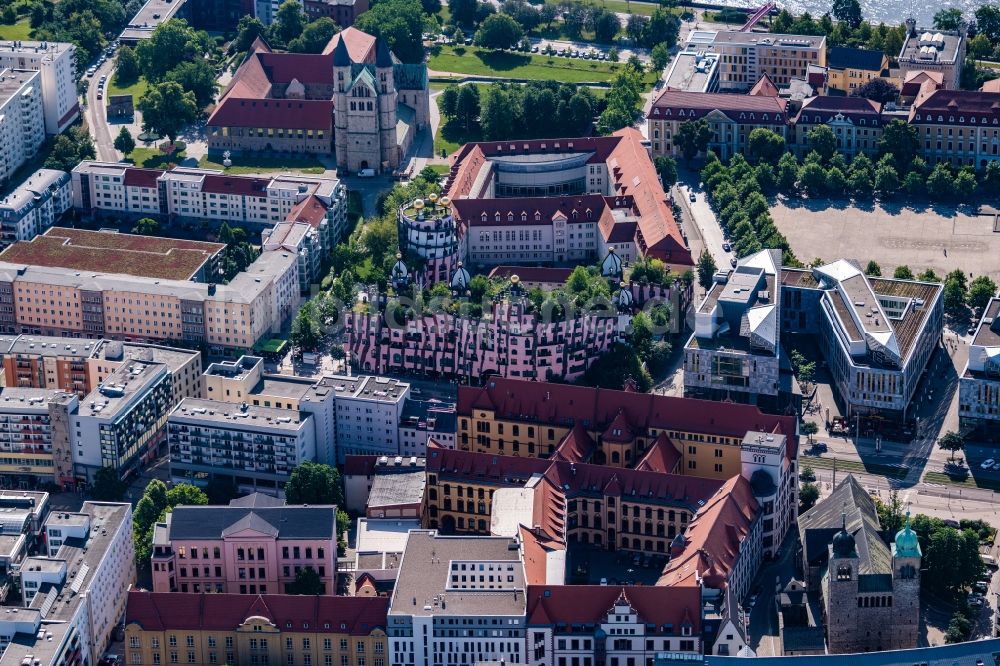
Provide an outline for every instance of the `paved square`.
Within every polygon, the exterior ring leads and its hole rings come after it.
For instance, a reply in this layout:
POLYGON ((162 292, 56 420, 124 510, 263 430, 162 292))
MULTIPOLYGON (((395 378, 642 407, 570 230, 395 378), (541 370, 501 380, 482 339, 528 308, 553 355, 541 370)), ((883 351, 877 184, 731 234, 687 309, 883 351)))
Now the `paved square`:
POLYGON ((916 210, 891 203, 863 208, 841 202, 812 202, 800 200, 779 200, 770 211, 777 227, 787 238, 797 257, 805 263, 817 257, 830 261, 840 258, 856 259, 863 265, 873 258, 880 264, 884 275, 891 275, 896 266, 906 264, 916 275, 930 267, 940 276, 959 267, 974 276, 989 274, 995 279, 1000 277, 1000 233, 993 232, 995 214, 970 215, 966 210, 939 206, 916 210))

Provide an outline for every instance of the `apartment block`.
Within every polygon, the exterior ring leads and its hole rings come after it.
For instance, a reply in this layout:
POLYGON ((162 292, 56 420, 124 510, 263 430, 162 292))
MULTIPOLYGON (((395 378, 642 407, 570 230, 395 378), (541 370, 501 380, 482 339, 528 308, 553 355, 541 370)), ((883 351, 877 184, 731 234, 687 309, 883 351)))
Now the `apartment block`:
POLYGON ((315 431, 310 414, 298 411, 191 398, 186 398, 171 412, 167 422, 167 433, 171 476, 179 480, 197 480, 204 485, 211 478, 227 477, 239 488, 254 492, 258 490, 278 495, 294 469, 303 462, 316 460, 315 431))
POLYGON ((833 377, 833 383, 847 407, 847 416, 874 415, 905 421, 919 381, 942 334, 944 311, 941 284, 865 276, 857 263, 841 259, 830 264, 806 269, 782 268, 781 323, 783 332, 818 334, 820 347, 833 377))
POLYGON ((283 221, 304 221, 315 228, 324 247, 332 249, 346 231, 346 189, 339 180, 315 176, 285 174, 271 177, 228 175, 219 170, 179 167, 167 171, 134 167, 120 163, 83 161, 72 170, 73 206, 85 213, 112 212, 134 216, 171 217, 243 225, 255 231, 273 226, 283 221))
POLYGON ((166 522, 155 525, 153 538, 152 569, 154 592, 249 594, 287 594, 301 568, 311 568, 318 574, 327 596, 336 594, 336 556, 337 551, 336 506, 285 506, 283 501, 265 495, 253 494, 233 501, 227 506, 180 506, 167 515, 166 522))
POLYGON ((13 387, 48 389, 57 389, 78 394, 81 399, 94 390, 113 372, 129 359, 162 363, 166 365, 171 375, 174 404, 186 397, 201 397, 201 352, 195 350, 140 343, 130 343, 101 339, 71 338, 23 335, 10 336, 0 336, 0 355, 2 359, 5 385, 13 387))
POLYGON ((0 201, 0 249, 18 241, 30 240, 39 234, 44 233, 57 222, 72 205, 72 200, 69 173, 50 169, 39 169, 30 176, 0 201))
POLYGON ((974 432, 978 438, 993 439, 1000 437, 1000 358, 1000 298, 994 297, 984 310, 969 348, 969 357, 965 368, 959 379, 959 411, 960 425, 963 432, 974 432))
POLYGON ((410 531, 388 613, 389 662, 395 666, 429 666, 434 664, 502 661, 509 664, 526 663, 526 588, 524 564, 517 541, 506 537, 447 537, 432 531, 410 531))
POLYGON ((165 364, 132 359, 126 362, 108 376, 96 389, 82 399, 78 413, 71 418, 71 433, 73 444, 73 458, 77 483, 92 484, 94 475, 101 467, 109 467, 117 471, 121 478, 126 479, 138 473, 142 466, 157 457, 164 442, 163 429, 173 404, 171 374, 165 364))
POLYGON ((63 132, 79 117, 80 113, 76 84, 76 46, 70 43, 50 42, 0 40, 0 70, 8 69, 37 71, 41 78, 41 94, 44 105, 45 134, 54 135, 63 132))
POLYGON ((5 387, 0 392, 0 475, 9 487, 32 487, 36 485, 53 483, 59 485, 73 482, 72 444, 70 422, 80 406, 78 395, 59 390, 5 387))
POLYGON ((399 431, 400 455, 406 457, 426 457, 427 441, 432 438, 441 446, 448 448, 455 448, 455 437, 457 425, 455 406, 436 400, 419 400, 411 398, 406 401, 400 418, 399 431))
POLYGON ((320 273, 325 255, 320 243, 319 235, 310 224, 302 222, 286 222, 279 222, 275 227, 262 231, 261 246, 263 251, 284 250, 295 254, 298 258, 298 268, 300 293, 304 295, 309 294, 311 286, 322 278, 320 273))
POLYGON ((846 47, 830 47, 827 51, 827 87, 845 95, 852 95, 861 87, 874 80, 889 77, 889 60, 886 54, 878 50, 862 49, 846 47))
POLYGON ((41 528, 49 510, 49 494, 45 492, 18 491, 8 491, 0 495, 0 515, 3 519, 0 523, 0 603, 5 603, 16 582, 16 576, 24 559, 37 548, 42 541, 41 528))
POLYGON ((24 607, 10 608, 0 621, 0 664, 14 666, 28 662, 42 666, 60 666, 76 663, 97 663, 109 646, 114 632, 125 612, 127 593, 136 581, 132 532, 132 513, 130 504, 107 503, 87 501, 76 513, 51 512, 44 525, 48 554, 24 559, 20 571, 20 582, 24 597, 24 607))
POLYGON ((6 184, 20 166, 35 156, 45 139, 44 109, 41 92, 41 76, 37 71, 15 70, 0 67, 0 183, 6 184))
POLYGON ((288 664, 388 666, 386 628, 388 601, 385 597, 295 596, 270 593, 258 596, 227 594, 164 593, 134 590, 129 593, 125 621, 124 663, 147 665, 177 663, 212 664, 288 664))
POLYGON ((820 36, 746 32, 733 30, 725 31, 694 30, 689 36, 688 49, 701 49, 719 54, 719 91, 746 92, 765 74, 779 87, 787 86, 792 79, 806 79, 810 67, 827 67, 826 36, 820 36))
MULTIPOLYGON (((0 332, 69 337, 106 337, 131 341, 156 341, 175 340, 206 345, 211 351, 250 349, 256 342, 278 331, 294 312, 300 299, 296 256, 286 251, 265 252, 245 270, 225 285, 187 281, 187 267, 164 254, 162 264, 146 254, 138 265, 130 262, 139 258, 138 253, 121 246, 87 253, 89 259, 74 267, 73 260, 57 261, 71 266, 48 266, 35 263, 44 260, 44 253, 21 251, 15 243, 0 256, 0 303, 10 303, 10 308, 0 308, 0 332), (157 266, 169 272, 184 269, 185 278, 146 274, 157 266), (31 257, 26 263, 8 261, 7 251, 23 260, 31 257), (109 265, 127 273, 106 273, 101 268, 109 265), (103 261, 99 269, 88 263, 91 257, 103 261)), ((106 236, 126 236, 122 234, 99 234, 106 236)))

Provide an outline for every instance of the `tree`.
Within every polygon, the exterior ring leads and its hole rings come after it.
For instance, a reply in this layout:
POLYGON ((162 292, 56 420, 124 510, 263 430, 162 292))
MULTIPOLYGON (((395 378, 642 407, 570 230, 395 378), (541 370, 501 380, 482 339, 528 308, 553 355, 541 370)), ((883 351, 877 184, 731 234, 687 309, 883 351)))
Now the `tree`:
POLYGON ((134 51, 142 74, 148 81, 153 83, 162 81, 168 72, 181 62, 194 60, 205 53, 204 45, 200 36, 182 19, 172 19, 157 26, 148 39, 140 40, 134 51))
POLYGON ((143 115, 143 131, 152 131, 168 137, 172 144, 180 131, 197 117, 198 109, 197 99, 194 92, 188 92, 176 81, 167 81, 150 87, 140 100, 138 107, 143 115))
POLYGON ((966 287, 959 281, 952 279, 947 279, 943 291, 943 303, 946 311, 954 315, 961 315, 965 310, 965 305, 967 294, 966 287))
POLYGON ((896 279, 907 280, 914 280, 914 275, 911 270, 907 265, 901 265, 896 267, 894 271, 893 277, 896 279))
POLYGON ((169 489, 166 494, 167 500, 167 505, 172 508, 178 506, 202 506, 208 504, 208 498, 204 491, 192 484, 188 483, 178 483, 169 489))
POLYGON ((477 0, 455 0, 448 3, 450 13, 455 22, 467 25, 473 24, 476 18, 477 6, 477 0))
POLYGON ((461 86, 454 84, 450 84, 442 91, 438 103, 441 114, 449 118, 456 118, 456 111, 458 95, 461 86))
POLYGON ((837 152, 837 140, 832 128, 825 124, 821 124, 814 127, 807 132, 806 137, 807 144, 809 148, 817 153, 823 163, 828 162, 833 155, 837 152))
POLYGON ((425 15, 419 0, 382 0, 358 17, 354 24, 355 28, 381 39, 385 39, 390 51, 405 63, 419 63, 423 61, 424 51, 422 39, 425 15))
POLYGON ((880 498, 875 498, 876 510, 881 524, 884 531, 889 534, 894 534, 904 526, 903 503, 900 498, 898 489, 893 488, 889 492, 888 501, 884 502, 880 498))
POLYGON ((287 585, 287 593, 294 595, 310 595, 317 596, 325 593, 325 586, 316 570, 311 566, 305 566, 296 570, 295 581, 287 585))
POLYGON ((214 505, 226 505, 233 499, 239 497, 239 492, 232 478, 227 476, 213 476, 209 480, 206 486, 205 491, 209 504, 214 505))
POLYGON ((810 482, 802 484, 799 493, 800 504, 799 509, 800 514, 812 508, 819 499, 820 493, 818 486, 810 482))
POLYGON ((674 185, 677 181, 678 174, 676 161, 672 158, 668 156, 658 156, 654 158, 654 165, 664 187, 668 188, 674 185))
POLYGON ((563 16, 563 32, 571 39, 579 39, 581 36, 586 23, 587 12, 581 4, 571 3, 565 9, 563 16))
POLYGON ((747 151, 754 160, 774 163, 785 153, 785 141, 782 136, 767 128, 755 128, 749 135, 747 145, 747 151))
POLYGON ((130 233, 141 235, 150 236, 156 236, 159 229, 159 224, 154 218, 145 217, 138 220, 130 233))
POLYGON ((705 151, 712 137, 712 131, 705 119, 701 118, 696 121, 689 120, 682 122, 672 140, 674 145, 679 147, 686 162, 689 162, 701 152, 705 151))
POLYGON ((950 168, 944 163, 938 163, 927 178, 926 185, 928 195, 933 199, 938 200, 945 200, 952 197, 954 190, 954 180, 951 174, 950 168))
POLYGON ((342 506, 344 502, 343 489, 339 471, 335 468, 322 464, 306 461, 294 469, 284 488, 287 504, 331 505, 342 506))
POLYGON ((625 32, 628 39, 637 44, 641 39, 643 33, 648 22, 647 18, 638 14, 630 14, 626 22, 625 32))
POLYGON ((954 180, 954 190, 953 195, 959 202, 970 201, 978 186, 975 172, 970 166, 959 171, 954 180))
POLYGON ((126 45, 120 48, 116 57, 115 66, 115 80, 117 84, 123 87, 127 86, 135 82, 139 77, 140 73, 138 60, 133 49, 126 45))
POLYGON ((801 185, 811 197, 821 196, 825 192, 827 184, 827 173, 824 169, 821 164, 815 161, 811 161, 806 163, 799 169, 798 180, 801 185))
POLYGON ((806 435, 810 443, 814 435, 818 433, 818 426, 816 422, 812 421, 802 422, 800 429, 800 433, 806 435))
POLYGON ((91 498, 98 501, 117 502, 122 501, 128 488, 128 484, 122 481, 119 476, 117 470, 111 467, 101 467, 95 474, 90 493, 91 498))
POLYGON ((659 72, 666 68, 670 60, 670 52, 668 48, 665 44, 661 43, 653 47, 650 56, 652 68, 655 71, 659 72))
POLYGON ((70 171, 83 160, 95 159, 96 154, 91 135, 80 125, 76 125, 66 132, 56 137, 51 151, 44 164, 45 168, 70 171))
POLYGON ((862 85, 852 95, 864 98, 883 104, 891 102, 895 102, 899 95, 899 89, 890 83, 880 78, 875 78, 862 85))
POLYGON ((882 274, 880 266, 876 261, 870 260, 867 265, 865 269, 865 275, 873 277, 880 277, 882 274))
POLYGON ((799 167, 794 155, 790 152, 785 152, 778 161, 777 176, 777 182, 778 186, 782 191, 789 192, 794 188, 798 179, 799 167))
POLYGON ((870 159, 863 153, 859 153, 853 159, 850 166, 847 177, 849 189, 854 195, 867 197, 871 195, 874 182, 874 166, 870 159))
POLYGON ((300 35, 291 40, 288 44, 288 51, 302 53, 321 53, 333 37, 338 33, 339 29, 333 19, 328 17, 320 17, 306 26, 300 35))
POLYGON ((920 145, 917 135, 916 128, 904 121, 897 119, 893 119, 883 127, 883 134, 879 141, 879 155, 892 155, 897 169, 901 172, 909 170, 914 158, 920 153, 920 145))
POLYGON ((597 127, 599 132, 607 134, 624 127, 632 125, 637 114, 641 100, 641 76, 632 66, 627 65, 618 72, 612 83, 611 88, 606 98, 606 107, 598 120, 597 127))
POLYGON ((308 18, 301 3, 294 0, 284 0, 279 7, 275 15, 274 23, 271 27, 271 33, 282 43, 287 45, 302 34, 308 22, 308 18))
POLYGON ((311 303, 307 303, 306 305, 300 308, 293 320, 290 335, 292 344, 302 350, 314 350, 319 342, 321 334, 319 325, 314 315, 314 311, 311 303))
POLYGON ((127 127, 123 126, 120 130, 114 141, 114 148, 127 157, 135 148, 136 144, 132 136, 127 127))
POLYGON ((470 131, 480 113, 480 98, 478 85, 465 85, 460 88, 457 97, 455 111, 455 117, 467 131, 470 131))
POLYGON ((976 23, 978 31, 986 36, 994 43, 1000 42, 1000 8, 995 4, 983 4, 976 9, 975 14, 976 23))
POLYGON ((183 62, 166 74, 165 80, 174 82, 180 85, 183 90, 194 94, 198 109, 203 108, 214 102, 217 86, 216 75, 211 65, 205 59, 199 59, 194 61, 183 62))
POLYGON ((611 47, 608 52, 608 60, 611 62, 616 63, 620 61, 620 56, 617 48, 611 47))
POLYGON ((826 173, 826 183, 825 188, 827 192, 833 196, 842 196, 850 188, 848 178, 840 168, 836 167, 830 167, 826 173))
POLYGON ((504 139, 513 137, 514 121, 510 113, 510 96, 507 90, 498 85, 490 85, 481 96, 480 109, 480 123, 483 139, 487 140, 504 139))
POLYGON ((544 23, 547 30, 552 28, 552 24, 559 16, 558 6, 552 3, 544 3, 539 9, 539 19, 541 23, 544 23))
POLYGON ((590 26, 594 33, 596 41, 602 43, 611 43, 616 37, 621 28, 621 23, 616 14, 601 7, 596 7, 591 11, 590 18, 590 26))
POLYGON ((978 549, 979 541, 977 533, 970 529, 962 531, 942 525, 933 528, 927 540, 922 564, 926 567, 926 573, 922 578, 935 588, 952 592, 964 589, 976 581, 982 575, 983 565, 978 549))
POLYGON ((861 6, 858 0, 833 0, 832 13, 837 20, 845 22, 852 28, 858 28, 862 23, 863 19, 861 6))
POLYGON ((523 29, 513 18, 505 14, 494 14, 486 18, 480 26, 474 37, 474 43, 478 46, 497 49, 508 49, 519 43, 524 35, 523 29))
POLYGON ((967 301, 969 306, 975 309, 979 312, 982 312, 997 293, 997 284, 986 275, 981 275, 972 280, 969 286, 967 301))
POLYGON ((934 15, 933 20, 933 27, 938 30, 957 30, 963 19, 962 10, 956 7, 938 10, 934 15))
POLYGON ((248 15, 244 15, 240 18, 237 28, 237 35, 230 46, 230 50, 235 53, 242 53, 247 52, 254 41, 258 38, 267 34, 267 28, 259 18, 248 15))
POLYGON ((950 460, 954 463, 955 453, 962 450, 965 444, 964 438, 957 431, 949 431, 941 436, 938 441, 938 446, 942 449, 951 452, 950 460))
POLYGON ((903 181, 903 188, 909 195, 918 196, 924 193, 926 189, 925 177, 921 171, 917 170, 911 170, 906 175, 903 181))
POLYGON ((717 267, 712 256, 707 250, 703 249, 699 257, 697 268, 698 280, 703 289, 707 290, 712 286, 714 275, 717 271, 717 267))
POLYGON ((875 177, 874 186, 876 191, 884 198, 888 198, 898 190, 900 186, 899 178, 896 170, 892 164, 881 160, 875 171, 875 177))
POLYGON ((918 280, 926 282, 940 282, 940 279, 932 269, 928 269, 916 277, 918 280))
POLYGON ((640 45, 650 49, 657 44, 664 43, 669 48, 673 48, 677 43, 680 31, 680 19, 668 10, 658 6, 644 26, 640 39, 640 45))
POLYGON ((993 51, 993 46, 986 35, 978 34, 968 41, 967 51, 969 56, 974 59, 983 59, 989 57, 993 51))

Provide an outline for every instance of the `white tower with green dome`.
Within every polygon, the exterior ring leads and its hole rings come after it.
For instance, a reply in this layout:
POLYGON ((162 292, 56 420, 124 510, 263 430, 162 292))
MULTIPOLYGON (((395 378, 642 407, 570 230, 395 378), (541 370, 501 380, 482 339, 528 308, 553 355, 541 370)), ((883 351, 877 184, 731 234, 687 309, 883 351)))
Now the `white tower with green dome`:
POLYGON ((920 581, 920 572, 922 553, 917 534, 911 528, 909 511, 907 511, 905 526, 896 533, 892 546, 893 586, 895 607, 893 628, 894 634, 893 646, 906 647, 916 646, 918 638, 920 581))

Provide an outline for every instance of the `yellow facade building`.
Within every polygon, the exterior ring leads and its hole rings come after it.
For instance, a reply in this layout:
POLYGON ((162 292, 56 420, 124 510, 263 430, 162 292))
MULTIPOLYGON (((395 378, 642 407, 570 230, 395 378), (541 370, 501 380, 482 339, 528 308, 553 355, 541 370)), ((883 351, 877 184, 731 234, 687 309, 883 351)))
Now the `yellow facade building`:
POLYGON ((827 62, 828 72, 827 87, 832 90, 838 91, 848 95, 854 94, 857 90, 872 80, 889 77, 889 61, 887 56, 881 51, 843 47, 830 47, 827 52, 827 62))

